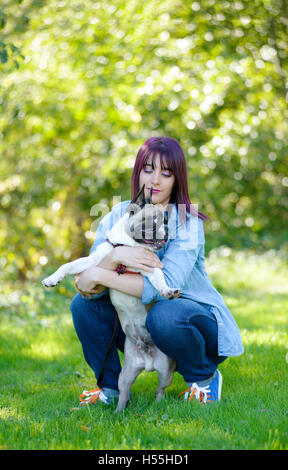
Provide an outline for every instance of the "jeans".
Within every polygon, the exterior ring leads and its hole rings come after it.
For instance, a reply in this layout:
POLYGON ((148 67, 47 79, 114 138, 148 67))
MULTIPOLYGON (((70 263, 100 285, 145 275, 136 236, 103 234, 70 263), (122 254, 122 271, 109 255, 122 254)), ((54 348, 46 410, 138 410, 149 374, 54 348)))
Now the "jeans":
MULTIPOLYGON (((217 340, 218 332, 217 321, 207 305, 197 303, 191 300, 177 298, 172 300, 161 300, 153 306, 147 316, 146 326, 154 342, 161 351, 177 361, 177 370, 183 377, 187 384, 194 382, 203 383, 213 376, 219 363, 223 361, 226 357, 219 357, 217 351, 217 340)), ((116 311, 111 302, 108 294, 96 299, 82 299, 80 292, 72 299, 71 310, 75 329, 81 343, 85 359, 94 372, 97 381, 105 355, 110 343, 113 331, 116 311)), ((103 388, 118 391, 118 379, 121 369, 117 348, 124 353, 125 336, 117 316, 117 326, 116 341, 106 368, 103 380, 103 388)))

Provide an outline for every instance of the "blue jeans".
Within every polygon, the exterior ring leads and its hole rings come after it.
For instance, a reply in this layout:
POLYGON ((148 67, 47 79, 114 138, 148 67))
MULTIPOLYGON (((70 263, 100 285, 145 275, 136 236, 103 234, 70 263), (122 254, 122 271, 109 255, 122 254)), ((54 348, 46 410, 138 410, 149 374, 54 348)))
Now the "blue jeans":
MULTIPOLYGON (((156 346, 169 356, 177 361, 177 370, 183 377, 187 384, 194 382, 204 382, 213 376, 219 363, 223 361, 226 357, 219 357, 217 351, 217 345, 218 329, 216 320, 208 306, 193 301, 180 298, 170 300, 161 300, 154 305, 147 316, 146 326, 156 346)), ((113 331, 116 311, 111 302, 108 294, 96 299, 82 299, 80 292, 72 299, 71 310, 75 329, 81 343, 85 359, 94 372, 97 380, 107 350, 110 343, 113 331)), ((121 368, 119 357, 117 349, 124 352, 125 335, 117 318, 117 325, 116 342, 111 354, 103 379, 103 387, 118 391, 118 378, 121 368)))

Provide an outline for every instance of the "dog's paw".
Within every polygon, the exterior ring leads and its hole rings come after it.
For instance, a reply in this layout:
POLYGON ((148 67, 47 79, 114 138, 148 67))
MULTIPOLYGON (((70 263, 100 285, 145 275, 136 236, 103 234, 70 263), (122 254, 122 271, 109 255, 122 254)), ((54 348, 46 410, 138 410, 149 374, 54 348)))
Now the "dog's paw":
POLYGON ((55 287, 60 281, 60 279, 52 275, 42 280, 42 285, 45 287, 55 287))
POLYGON ((179 288, 169 288, 166 290, 162 290, 160 291, 160 295, 165 297, 170 300, 170 299, 177 298, 179 297, 181 292, 179 288))

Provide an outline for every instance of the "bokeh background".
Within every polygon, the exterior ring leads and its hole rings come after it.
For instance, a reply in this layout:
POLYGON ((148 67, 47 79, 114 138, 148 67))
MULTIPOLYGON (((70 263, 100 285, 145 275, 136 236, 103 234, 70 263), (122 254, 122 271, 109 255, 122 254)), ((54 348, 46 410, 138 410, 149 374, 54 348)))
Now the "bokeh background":
POLYGON ((278 251, 287 256, 288 190, 287 154, 288 116, 287 104, 288 80, 288 0, 203 0, 199 1, 177 0, 84 0, 14 0, 2 0, 0 8, 0 277, 4 280, 37 280, 50 267, 88 253, 95 234, 91 228, 94 218, 91 209, 98 202, 112 208, 113 196, 125 200, 130 198, 130 177, 137 150, 149 136, 165 135, 177 139, 183 148, 188 164, 191 200, 211 218, 206 224, 206 253, 220 246, 233 250, 248 250, 260 253, 278 251))

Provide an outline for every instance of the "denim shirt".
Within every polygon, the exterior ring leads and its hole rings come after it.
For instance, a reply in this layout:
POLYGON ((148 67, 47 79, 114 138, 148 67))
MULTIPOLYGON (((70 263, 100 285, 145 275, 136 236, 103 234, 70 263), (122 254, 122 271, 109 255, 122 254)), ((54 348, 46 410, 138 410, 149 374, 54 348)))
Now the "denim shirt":
MULTIPOLYGON (((214 315, 218 325, 218 356, 237 356, 242 354, 244 350, 242 343, 239 329, 223 298, 212 284, 205 270, 205 239, 202 219, 187 213, 187 222, 182 225, 175 203, 168 220, 169 238, 165 246, 156 252, 164 266, 162 270, 168 287, 179 287, 181 291, 180 297, 200 303, 205 304, 214 315)), ((124 201, 114 206, 109 214, 103 218, 97 230, 95 240, 90 253, 101 243, 106 240, 106 233, 127 211, 130 201, 124 201)), ((164 299, 149 281, 148 277, 144 275, 144 284, 142 298, 143 304, 148 304, 164 299)), ((98 298, 108 293, 107 289, 99 295, 94 295, 93 298, 98 298)))

